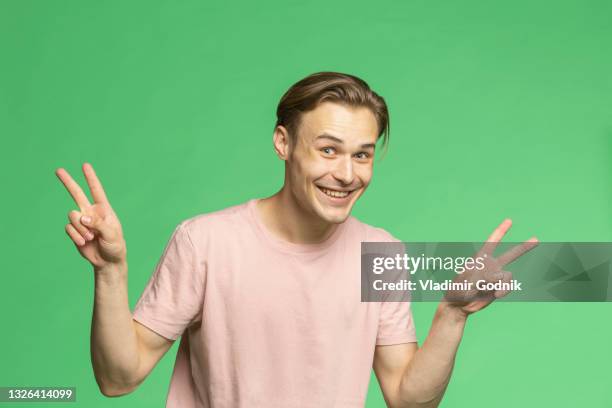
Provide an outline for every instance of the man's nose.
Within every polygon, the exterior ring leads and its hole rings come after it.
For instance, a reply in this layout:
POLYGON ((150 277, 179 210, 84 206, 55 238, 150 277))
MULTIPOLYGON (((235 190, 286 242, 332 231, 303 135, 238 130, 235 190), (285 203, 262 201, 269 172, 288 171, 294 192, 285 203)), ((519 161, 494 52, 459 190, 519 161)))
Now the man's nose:
POLYGON ((338 158, 336 166, 333 173, 334 178, 335 178, 343 184, 349 185, 353 182, 354 178, 353 163, 351 157, 346 157, 338 158))

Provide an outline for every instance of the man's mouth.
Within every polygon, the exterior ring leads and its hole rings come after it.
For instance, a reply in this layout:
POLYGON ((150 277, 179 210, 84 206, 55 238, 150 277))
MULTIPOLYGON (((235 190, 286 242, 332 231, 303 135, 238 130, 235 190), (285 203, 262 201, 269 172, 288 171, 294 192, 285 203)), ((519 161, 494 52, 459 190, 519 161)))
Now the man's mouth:
POLYGON ((340 198, 340 199, 348 197, 354 190, 343 191, 330 189, 319 186, 317 186, 323 193, 330 197, 335 198, 340 198))

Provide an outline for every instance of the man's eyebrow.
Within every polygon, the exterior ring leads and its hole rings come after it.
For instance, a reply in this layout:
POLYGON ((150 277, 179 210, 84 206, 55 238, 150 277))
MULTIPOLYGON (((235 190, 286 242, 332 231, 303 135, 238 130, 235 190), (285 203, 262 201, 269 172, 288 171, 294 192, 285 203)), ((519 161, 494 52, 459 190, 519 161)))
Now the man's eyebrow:
MULTIPOLYGON (((344 144, 343 140, 335 136, 325 133, 322 134, 318 136, 317 136, 315 140, 322 139, 328 139, 332 141, 336 142, 340 144, 344 144)), ((365 144, 362 144, 361 147, 365 149, 370 148, 374 149, 376 145, 375 143, 369 143, 365 144)))
POLYGON ((331 140, 340 144, 341 144, 345 143, 339 138, 335 136, 333 136, 328 134, 324 133, 316 137, 316 140, 321 139, 327 139, 331 140))

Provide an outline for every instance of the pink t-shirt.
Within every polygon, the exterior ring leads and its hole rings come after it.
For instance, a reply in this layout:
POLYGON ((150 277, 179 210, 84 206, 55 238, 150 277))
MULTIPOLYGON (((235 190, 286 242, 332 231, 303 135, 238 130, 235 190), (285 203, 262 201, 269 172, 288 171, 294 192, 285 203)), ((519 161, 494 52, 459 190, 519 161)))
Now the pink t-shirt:
POLYGON ((364 224, 351 216, 323 243, 311 245, 294 244, 282 240, 265 228, 254 199, 245 203, 187 219, 176 227, 153 274, 135 307, 133 318, 165 338, 176 340, 182 335, 170 384, 166 407, 188 408, 197 407, 231 408, 250 407, 282 408, 363 407, 370 379, 375 346, 416 342, 415 329, 409 302, 361 302, 360 277, 361 241, 398 241, 384 230, 364 224))

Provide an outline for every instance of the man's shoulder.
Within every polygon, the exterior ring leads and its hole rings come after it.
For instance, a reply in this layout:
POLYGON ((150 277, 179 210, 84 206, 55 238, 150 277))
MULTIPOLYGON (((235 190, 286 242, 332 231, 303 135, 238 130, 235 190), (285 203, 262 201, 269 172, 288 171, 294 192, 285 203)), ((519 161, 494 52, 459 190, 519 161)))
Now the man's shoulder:
POLYGON ((244 226, 246 220, 246 214, 248 210, 249 201, 248 201, 221 209, 195 215, 180 222, 179 227, 186 230, 190 235, 197 236, 213 231, 220 231, 230 233, 233 227, 244 226))
POLYGON ((401 241, 392 234, 385 229, 381 227, 366 223, 360 220, 353 216, 349 219, 353 227, 352 227, 357 235, 360 236, 361 240, 367 242, 392 242, 401 241))

